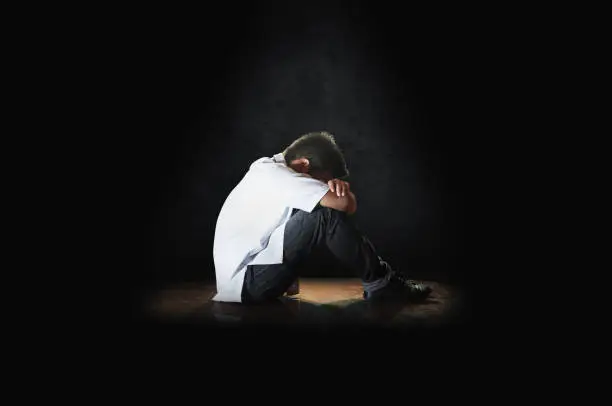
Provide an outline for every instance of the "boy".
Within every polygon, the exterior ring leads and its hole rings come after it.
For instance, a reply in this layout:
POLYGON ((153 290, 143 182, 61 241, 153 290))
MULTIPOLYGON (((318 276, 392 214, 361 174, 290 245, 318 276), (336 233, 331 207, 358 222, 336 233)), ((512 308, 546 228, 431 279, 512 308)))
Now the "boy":
POLYGON ((228 196, 220 212, 216 225, 213 252, 217 284, 217 293, 213 300, 223 302, 258 303, 276 299, 283 295, 297 279, 297 265, 311 254, 314 247, 324 243, 335 257, 355 272, 363 281, 364 299, 374 301, 396 298, 423 300, 431 293, 429 287, 409 281, 378 256, 371 242, 353 226, 351 216, 357 209, 357 202, 348 182, 341 179, 349 175, 344 158, 332 135, 326 132, 312 132, 299 137, 283 152, 273 156, 261 158, 252 163, 244 177, 228 196))

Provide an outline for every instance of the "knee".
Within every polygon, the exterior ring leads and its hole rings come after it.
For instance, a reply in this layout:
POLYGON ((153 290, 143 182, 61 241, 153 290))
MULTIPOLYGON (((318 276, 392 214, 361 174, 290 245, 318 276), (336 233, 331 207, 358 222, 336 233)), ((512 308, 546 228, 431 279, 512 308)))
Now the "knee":
POLYGON ((325 207, 318 206, 309 213, 301 210, 294 213, 285 228, 285 240, 292 242, 288 245, 299 246, 317 244, 322 241, 325 235, 333 234, 339 229, 346 230, 346 226, 350 223, 346 220, 347 214, 343 212, 325 207))
POLYGON ((346 218, 347 214, 344 212, 330 208, 318 205, 309 213, 304 211, 298 210, 293 216, 296 221, 305 222, 303 221, 309 222, 313 221, 320 224, 330 225, 344 220, 346 218))
POLYGON ((312 211, 311 215, 318 216, 325 223, 329 225, 344 221, 347 217, 347 213, 334 209, 317 205, 317 207, 312 211))

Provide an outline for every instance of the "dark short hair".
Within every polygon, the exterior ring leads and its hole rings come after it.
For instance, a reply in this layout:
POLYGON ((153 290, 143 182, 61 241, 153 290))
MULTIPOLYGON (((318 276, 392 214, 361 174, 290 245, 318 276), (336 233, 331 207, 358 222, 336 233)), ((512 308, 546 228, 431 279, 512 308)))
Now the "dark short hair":
POLYGON ((317 131, 305 134, 301 136, 290 145, 283 153, 287 163, 299 158, 306 157, 310 162, 310 167, 312 171, 329 171, 334 178, 342 178, 348 176, 349 174, 343 154, 337 144, 333 135, 325 131, 317 131))

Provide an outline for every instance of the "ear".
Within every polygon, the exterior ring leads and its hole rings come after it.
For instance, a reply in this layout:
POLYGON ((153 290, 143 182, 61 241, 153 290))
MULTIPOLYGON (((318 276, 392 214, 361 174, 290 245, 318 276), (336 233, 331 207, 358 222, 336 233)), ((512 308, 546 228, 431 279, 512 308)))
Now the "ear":
POLYGON ((298 172, 304 173, 308 173, 310 168, 310 163, 308 159, 306 158, 299 158, 294 160, 290 164, 292 168, 293 168, 298 172))

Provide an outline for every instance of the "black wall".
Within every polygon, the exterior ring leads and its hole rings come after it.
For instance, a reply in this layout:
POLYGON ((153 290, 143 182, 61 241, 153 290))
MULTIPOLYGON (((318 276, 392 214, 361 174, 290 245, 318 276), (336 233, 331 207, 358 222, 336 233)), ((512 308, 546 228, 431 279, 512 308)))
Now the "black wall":
POLYGON ((132 250, 140 250, 136 267, 142 283, 213 279, 212 243, 216 218, 223 201, 254 159, 279 152, 300 134, 314 130, 327 130, 335 134, 349 164, 352 186, 359 200, 358 223, 384 256, 396 267, 430 278, 449 277, 457 281, 466 275, 464 258, 468 228, 465 181, 475 155, 472 146, 474 131, 482 113, 480 94, 485 84, 476 81, 483 69, 481 49, 476 52, 471 25, 458 18, 457 10, 424 10, 404 6, 393 9, 362 3, 318 7, 306 4, 225 7, 175 19, 165 16, 162 9, 149 18, 146 12, 125 22, 129 32, 121 48, 125 62, 117 66, 126 85, 119 100, 130 123, 124 142, 126 196, 131 196, 132 224, 136 232, 132 250))

